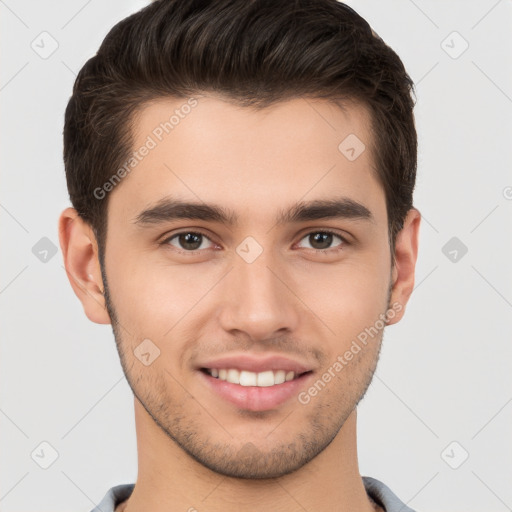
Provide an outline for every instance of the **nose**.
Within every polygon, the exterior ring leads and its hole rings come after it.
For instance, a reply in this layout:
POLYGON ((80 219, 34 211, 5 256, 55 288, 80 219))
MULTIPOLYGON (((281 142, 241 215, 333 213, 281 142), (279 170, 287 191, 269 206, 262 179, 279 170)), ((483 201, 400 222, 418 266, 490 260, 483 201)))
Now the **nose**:
POLYGON ((300 317, 300 300, 294 295, 292 279, 283 267, 283 262, 279 263, 277 258, 273 258, 270 250, 266 250, 254 261, 250 264, 236 254, 234 260, 234 267, 224 281, 221 293, 224 298, 222 302, 222 309, 219 316, 221 325, 225 331, 235 335, 242 333, 254 340, 270 339, 296 330, 300 317))

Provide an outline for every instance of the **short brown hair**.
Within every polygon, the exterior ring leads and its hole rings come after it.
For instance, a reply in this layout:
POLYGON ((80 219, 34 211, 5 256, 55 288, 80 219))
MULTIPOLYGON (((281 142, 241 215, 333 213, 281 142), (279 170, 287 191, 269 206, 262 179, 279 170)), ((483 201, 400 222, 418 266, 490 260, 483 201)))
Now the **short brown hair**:
POLYGON ((65 114, 64 137, 64 161, 70 200, 80 216, 93 227, 100 249, 100 261, 106 238, 108 197, 99 200, 93 191, 108 181, 133 149, 133 126, 135 114, 151 100, 168 97, 184 98, 199 93, 212 92, 241 105, 260 108, 294 97, 305 97, 358 102, 369 110, 372 123, 372 154, 378 178, 385 192, 390 245, 393 257, 396 234, 402 229, 405 216, 412 205, 417 163, 417 140, 413 112, 413 83, 398 56, 353 9, 335 0, 158 0, 113 26, 95 56, 88 60, 78 74, 65 114))

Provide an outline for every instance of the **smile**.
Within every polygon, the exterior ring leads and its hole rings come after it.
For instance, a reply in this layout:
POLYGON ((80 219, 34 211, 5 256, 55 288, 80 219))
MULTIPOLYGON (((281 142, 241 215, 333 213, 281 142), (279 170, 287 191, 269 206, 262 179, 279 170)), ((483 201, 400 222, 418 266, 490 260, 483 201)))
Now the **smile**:
POLYGON ((216 398, 220 398, 224 402, 230 403, 238 409, 249 411, 266 411, 275 410, 294 399, 308 384, 314 377, 313 371, 307 371, 303 373, 296 373, 292 371, 274 370, 255 372, 230 368, 231 369, 211 369, 203 367, 197 372, 204 384, 216 398))
POLYGON ((203 370, 211 376, 220 380, 243 386, 268 387, 278 385, 296 379, 308 371, 297 375, 294 371, 278 370, 268 370, 256 373, 247 370, 229 369, 204 368, 203 370))

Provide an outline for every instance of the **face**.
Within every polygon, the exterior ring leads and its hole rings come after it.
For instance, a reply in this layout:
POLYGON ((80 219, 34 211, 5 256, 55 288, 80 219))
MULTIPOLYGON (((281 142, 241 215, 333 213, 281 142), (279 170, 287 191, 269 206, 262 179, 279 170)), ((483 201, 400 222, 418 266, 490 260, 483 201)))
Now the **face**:
POLYGON ((385 318, 402 307, 393 306, 392 277, 385 196, 371 165, 369 119, 364 109, 355 105, 342 109, 324 100, 292 99, 259 111, 241 107, 210 96, 203 96, 190 108, 184 108, 185 100, 161 100, 148 105, 136 120, 134 149, 149 148, 120 182, 110 191, 104 269, 106 297, 123 368, 134 394, 162 431, 198 462, 221 474, 245 478, 272 478, 292 472, 313 459, 330 444, 367 389, 376 366, 385 318), (164 124, 177 109, 180 113, 170 128, 164 124), (339 145, 352 133, 351 144, 339 145))

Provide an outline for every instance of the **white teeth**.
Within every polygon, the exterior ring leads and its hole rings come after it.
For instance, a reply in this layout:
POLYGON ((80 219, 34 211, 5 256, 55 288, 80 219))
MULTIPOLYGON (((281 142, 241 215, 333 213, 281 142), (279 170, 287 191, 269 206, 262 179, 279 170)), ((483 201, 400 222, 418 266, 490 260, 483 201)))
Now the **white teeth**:
POLYGON ((265 387, 272 386, 275 384, 275 380, 274 373, 273 371, 264 371, 266 372, 261 372, 257 374, 257 386, 261 387, 265 387))
POLYGON ((227 371, 227 375, 226 379, 227 381, 235 384, 239 384, 240 382, 240 373, 238 370, 234 369, 228 369, 227 371))
POLYGON ((295 378, 295 373, 292 371, 287 372, 283 370, 274 371, 270 370, 257 373, 244 370, 240 371, 236 369, 208 369, 208 373, 212 376, 228 382, 245 386, 249 386, 268 387, 290 381, 295 378))
POLYGON ((274 373, 275 384, 280 384, 285 382, 285 376, 286 372, 284 370, 280 370, 274 373))
MULTIPOLYGON (((257 384, 257 374, 252 372, 246 371, 241 371, 240 375, 239 384, 243 386, 256 386, 257 384)), ((231 382, 233 381, 228 381, 231 382)))

